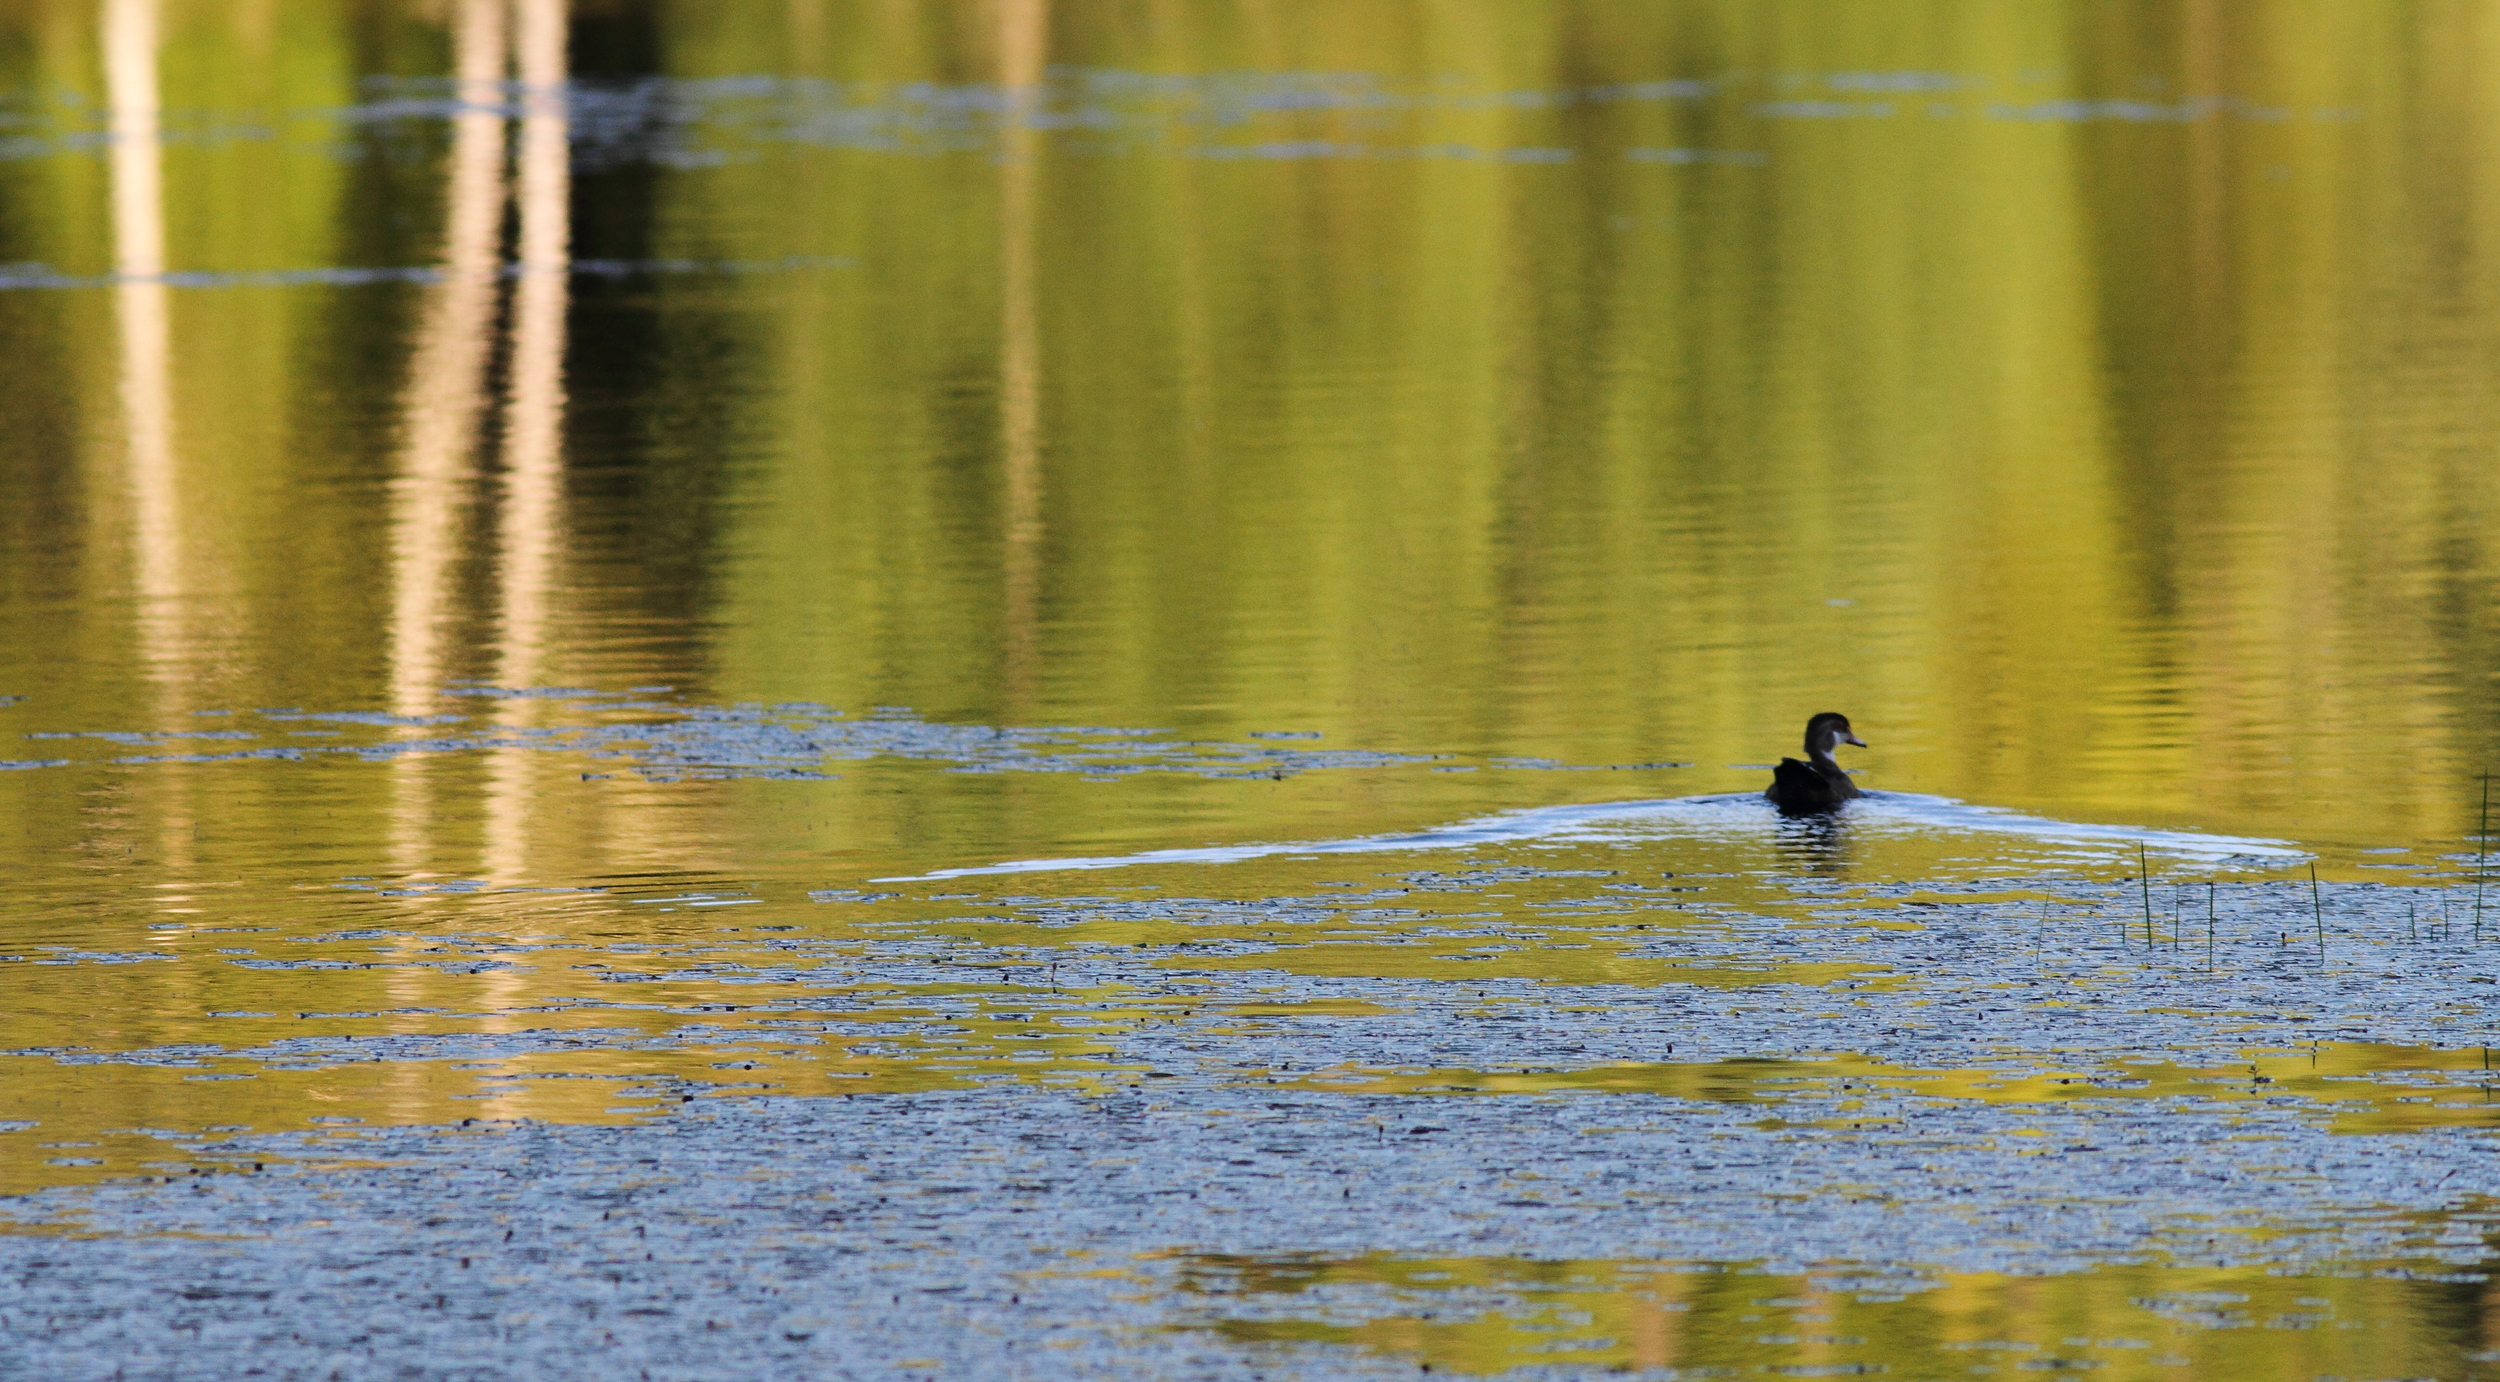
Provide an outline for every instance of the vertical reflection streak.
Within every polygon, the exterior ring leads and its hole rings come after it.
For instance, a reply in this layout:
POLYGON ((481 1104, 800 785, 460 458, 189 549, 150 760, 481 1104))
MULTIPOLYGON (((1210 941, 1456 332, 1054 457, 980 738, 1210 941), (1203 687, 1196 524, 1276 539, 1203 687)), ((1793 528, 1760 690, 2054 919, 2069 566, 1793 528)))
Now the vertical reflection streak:
POLYGON ((1041 360, 1036 298, 1038 269, 1034 227, 1039 140, 1033 117, 1040 102, 1048 17, 1047 0, 1000 0, 999 37, 1002 88, 1000 224, 1000 419, 1004 467, 1003 641, 1002 696, 1010 718, 1029 706, 1036 689, 1043 492, 1039 445, 1041 360))
MULTIPOLYGON (((544 672, 549 597, 561 543, 565 320, 569 305, 570 202, 567 25, 566 0, 519 0, 515 49, 524 108, 518 141, 516 192, 519 212, 517 281, 513 309, 500 539, 501 644, 497 680, 508 688, 532 686, 544 672)), ((528 842, 524 836, 529 792, 527 750, 499 752, 490 770, 488 876, 508 882, 524 874, 528 842)), ((510 709, 532 704, 518 699, 502 703, 510 709)))
MULTIPOLYGON (((460 0, 453 19, 456 116, 445 178, 444 279, 431 289, 417 328, 404 404, 403 448, 393 493, 394 587, 391 636, 392 707, 400 715, 422 715, 435 708, 450 667, 445 645, 461 531, 477 480, 478 428, 486 410, 505 193, 505 123, 500 108, 509 52, 506 0, 460 0)), ((392 869, 402 874, 424 867, 434 854, 430 783, 437 764, 406 755, 393 762, 392 869)))
POLYGON ((538 675, 543 658, 547 595, 559 537, 564 380, 562 372, 569 290, 569 174, 565 0, 520 0, 517 40, 518 74, 526 102, 518 149, 519 258, 513 317, 502 538, 503 683, 526 686, 538 675))
MULTIPOLYGON (((178 707, 191 669, 183 584, 182 518, 173 434, 169 287, 162 279, 166 266, 157 58, 158 0, 104 0, 100 18, 111 136, 111 189, 120 356, 120 393, 124 412, 126 480, 133 503, 132 528, 137 640, 143 665, 158 689, 160 715, 170 717, 178 707)), ((180 795, 169 792, 158 826, 158 849, 170 879, 179 879, 193 861, 194 822, 180 795)), ((189 900, 178 888, 158 898, 168 907, 189 900)))
POLYGON ((181 520, 173 444, 168 286, 162 280, 165 264, 157 62, 157 0, 104 0, 101 18, 111 130, 111 186, 120 345, 120 385, 125 418, 128 482, 134 502, 134 571, 143 655, 152 674, 165 683, 181 675, 181 520))
POLYGON ((446 222, 442 281, 434 286, 418 326, 407 393, 393 527, 396 567, 392 632, 393 705, 400 714, 419 714, 432 707, 446 673, 442 628, 462 509, 475 471, 476 430, 484 409, 496 291, 503 195, 504 120, 497 110, 506 54, 504 0, 459 0, 454 35, 457 113, 446 176, 446 222))

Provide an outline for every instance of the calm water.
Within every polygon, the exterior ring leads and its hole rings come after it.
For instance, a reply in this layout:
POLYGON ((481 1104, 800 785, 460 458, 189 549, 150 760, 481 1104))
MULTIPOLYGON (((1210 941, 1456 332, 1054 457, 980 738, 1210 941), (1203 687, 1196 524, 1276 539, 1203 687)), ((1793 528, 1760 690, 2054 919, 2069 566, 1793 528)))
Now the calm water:
MULTIPOLYGON (((333 1143, 450 1126, 622 1137, 758 1114, 748 1096, 852 1094, 1056 1128, 1063 1100, 1213 1120, 1299 1097, 1311 1148, 1463 1116, 1527 1149, 1495 1175, 1565 1179, 1579 1138, 1657 1136, 1570 1237, 1521 1227, 1537 1194, 1402 1160, 1482 1234, 1409 1218, 1107 1225, 1093 1257, 1151 1304, 1055 1295, 1037 1319, 1086 1334, 1089 1366, 1158 1370, 1874 1369, 1919 1376, 2096 1363, 2121 1376, 2471 1376, 2500 1310, 2482 1283, 2489 1031, 2500 887, 2478 894, 2485 772, 2500 761, 2500 150, 2488 69, 2500 15, 2402 6, 1412 4, 1171 6, 18 0, 0 18, 0 1046, 0 1191, 29 1230, 213 1234, 248 1211, 175 1227, 162 1176, 285 1164, 271 1223, 363 1173, 333 1143), (1870 800, 1837 825, 1781 825, 1742 801, 1818 709, 1851 714, 1870 800), (2093 1154, 2204 1138, 2314 1149, 2202 1182, 2093 1154), (1700 1186, 1710 1139, 1762 1140, 1739 1184, 1700 1186)), ((142 1310, 83 1342, 0 1295, 25 1360, 146 1356, 142 1310)), ((897 1343, 888 1364, 977 1376, 996 1359, 897 1343)), ((1011 1234, 958 1263, 948 1292, 1017 1257, 1011 1234)), ((719 1146, 796 1147, 744 1123, 719 1146)))

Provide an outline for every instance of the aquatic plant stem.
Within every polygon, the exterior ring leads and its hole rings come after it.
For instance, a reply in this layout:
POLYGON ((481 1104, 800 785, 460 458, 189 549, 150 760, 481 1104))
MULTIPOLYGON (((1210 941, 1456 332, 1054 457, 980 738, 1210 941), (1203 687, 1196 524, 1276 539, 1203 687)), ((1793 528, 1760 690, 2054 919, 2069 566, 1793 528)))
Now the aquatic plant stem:
POLYGON ((2481 935, 2484 890, 2489 836, 2489 808, 2491 775, 2488 771, 2484 774, 2482 797, 2477 836, 2476 885, 2473 930, 2474 940, 2479 943, 2481 935))
POLYGON ((2215 967, 2215 940, 2216 918, 2215 885, 2210 881, 2208 887, 2208 972, 2213 974, 2215 967))
POLYGON ((2139 880, 2147 931, 2148 952, 2156 947, 2154 924, 2149 895, 2149 868, 2145 845, 2139 840, 2139 880))
POLYGON ((2312 886, 2313 904, 2313 917, 2315 921, 2317 938, 2320 949, 2320 965, 2323 970, 2327 963, 2326 940, 2323 923, 2322 898, 2314 861, 2309 866, 2310 881, 2312 886))

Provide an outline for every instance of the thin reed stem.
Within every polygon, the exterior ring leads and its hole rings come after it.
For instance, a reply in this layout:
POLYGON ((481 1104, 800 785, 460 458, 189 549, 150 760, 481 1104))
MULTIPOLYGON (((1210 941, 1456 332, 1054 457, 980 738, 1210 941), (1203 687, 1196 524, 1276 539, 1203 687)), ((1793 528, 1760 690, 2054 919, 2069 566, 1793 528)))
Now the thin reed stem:
POLYGON ((2489 838, 2489 810, 2491 775, 2488 771, 2484 774, 2481 807, 2477 833, 2476 886, 2474 902, 2473 937, 2478 944, 2481 937, 2484 889, 2489 838))
POLYGON ((2327 959, 2326 938, 2323 926, 2322 898, 2314 861, 2308 866, 2313 897, 2313 917, 2315 921, 2317 939, 2320 949, 2320 964, 2322 969, 2326 967, 2327 959))
POLYGON ((2149 868, 2145 845, 2139 840, 2139 882, 2142 895, 2144 917, 2146 922, 2148 951, 2154 949, 2156 945, 2153 916, 2149 893, 2149 868))

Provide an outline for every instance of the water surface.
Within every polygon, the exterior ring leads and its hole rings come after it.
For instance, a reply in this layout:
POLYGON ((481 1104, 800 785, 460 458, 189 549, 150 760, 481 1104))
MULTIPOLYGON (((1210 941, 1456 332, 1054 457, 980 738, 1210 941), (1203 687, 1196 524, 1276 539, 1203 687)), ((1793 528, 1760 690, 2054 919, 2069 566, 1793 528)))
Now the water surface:
POLYGON ((2492 941, 2482 777, 2500 755, 2500 489, 2487 365, 2500 341, 2485 17, 2470 9, 1921 4, 1879 18, 1790 5, 973 6, 33 1, 0 28, 0 1192, 23 1259, 0 1339, 27 1368, 435 1356, 503 1376, 614 1346, 674 1376, 753 1376, 829 1354, 954 1375, 1854 1372, 2107 1367, 2117 1376, 2480 1375, 2487 1339, 2492 941), (1782 822, 1749 796, 1819 709, 1852 715, 1868 798, 1835 822, 1782 822), (906 1328, 905 1288, 955 1327, 939 1345, 906 1328), (398 1341, 323 1329, 403 1318, 398 1341))

